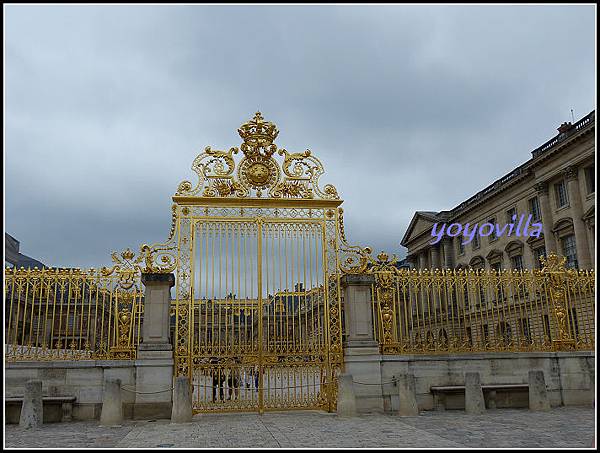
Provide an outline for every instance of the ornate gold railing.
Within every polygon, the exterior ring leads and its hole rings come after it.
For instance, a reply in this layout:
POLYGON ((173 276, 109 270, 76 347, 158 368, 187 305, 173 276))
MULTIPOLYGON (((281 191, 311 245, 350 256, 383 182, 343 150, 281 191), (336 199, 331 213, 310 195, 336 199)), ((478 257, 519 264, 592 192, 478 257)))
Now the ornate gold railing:
POLYGON ((505 270, 497 272, 493 270, 415 270, 399 269, 382 253, 377 262, 362 271, 375 277, 372 285, 374 332, 383 353, 453 353, 491 351, 535 351, 594 350, 595 332, 595 284, 594 271, 565 270, 563 258, 551 255, 544 261, 542 270, 522 271, 505 270))
POLYGON ((97 270, 65 269, 46 268, 42 269, 5 268, 5 355, 7 361, 78 360, 109 359, 134 359, 140 339, 143 313, 143 295, 141 281, 141 270, 139 259, 133 261, 134 253, 127 249, 120 257, 113 253, 114 267, 97 270))

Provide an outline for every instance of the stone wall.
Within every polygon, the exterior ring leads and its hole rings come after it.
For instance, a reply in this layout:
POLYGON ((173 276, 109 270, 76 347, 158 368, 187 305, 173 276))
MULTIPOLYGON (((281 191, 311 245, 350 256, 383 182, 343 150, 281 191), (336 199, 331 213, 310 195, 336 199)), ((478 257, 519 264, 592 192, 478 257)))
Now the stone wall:
MULTIPOLYGON (((439 385, 464 385, 465 372, 480 372, 482 385, 493 384, 510 384, 527 383, 529 370, 543 370, 550 400, 552 406, 567 405, 591 405, 595 399, 595 353, 586 351, 576 352, 552 352, 492 353, 444 355, 381 355, 381 373, 383 404, 384 412, 397 411, 399 406, 398 387, 391 382, 400 375, 410 373, 415 375, 417 399, 419 410, 434 410, 433 398, 429 387, 439 385)), ((507 394, 498 396, 498 407, 527 407, 527 395, 507 394)), ((464 397, 457 395, 447 398, 447 409, 464 409, 464 397)))
MULTIPOLYGON (((43 396, 62 395, 77 397, 73 407, 73 420, 90 420, 99 419, 102 407, 103 381, 108 378, 121 379, 124 417, 137 419, 170 417, 171 405, 172 369, 172 359, 163 359, 160 364, 155 360, 117 360, 95 361, 91 360, 77 361, 19 362, 5 364, 5 396, 23 396, 26 380, 37 379, 42 381, 43 396)), ((8 423, 18 423, 20 406, 14 404, 6 405, 8 423)))
MULTIPOLYGON (((105 378, 120 378, 124 387, 136 390, 136 372, 135 361, 100 361, 86 360, 84 361, 24 362, 8 363, 5 367, 5 396, 23 396, 26 381, 30 379, 37 379, 42 381, 42 391, 44 396, 61 395, 69 395, 77 398, 73 406, 73 420, 82 420, 99 419, 102 404, 103 382, 105 378)), ((136 393, 123 391, 122 396, 125 417, 132 419, 136 393)), ((11 407, 7 412, 7 423, 18 423, 19 407, 11 407)))

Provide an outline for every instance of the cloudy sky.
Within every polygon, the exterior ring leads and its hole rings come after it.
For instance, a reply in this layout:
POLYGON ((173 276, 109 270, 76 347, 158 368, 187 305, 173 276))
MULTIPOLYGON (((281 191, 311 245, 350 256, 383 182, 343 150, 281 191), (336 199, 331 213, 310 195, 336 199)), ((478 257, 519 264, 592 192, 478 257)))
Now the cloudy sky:
POLYGON ((191 162, 208 144, 221 150, 240 145, 237 127, 259 110, 280 128, 278 145, 296 153, 309 148, 323 161, 326 171, 320 182, 335 184, 343 199, 349 241, 405 256, 399 243, 415 210, 448 210, 531 157, 529 152, 553 136, 559 123, 584 116, 595 108, 595 11, 593 6, 386 6, 5 6, 5 230, 21 241, 21 251, 52 266, 95 266, 110 264, 110 252, 166 239, 170 226, 170 198, 181 180, 192 179, 191 162))

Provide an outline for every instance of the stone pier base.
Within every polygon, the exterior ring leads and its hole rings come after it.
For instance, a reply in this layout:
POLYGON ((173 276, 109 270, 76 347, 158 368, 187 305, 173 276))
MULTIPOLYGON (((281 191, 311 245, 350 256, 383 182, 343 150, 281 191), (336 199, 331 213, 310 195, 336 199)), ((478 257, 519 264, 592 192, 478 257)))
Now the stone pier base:
POLYGON ((43 422, 43 410, 42 387, 42 382, 38 380, 31 380, 26 383, 19 423, 20 427, 28 429, 40 427, 43 422))

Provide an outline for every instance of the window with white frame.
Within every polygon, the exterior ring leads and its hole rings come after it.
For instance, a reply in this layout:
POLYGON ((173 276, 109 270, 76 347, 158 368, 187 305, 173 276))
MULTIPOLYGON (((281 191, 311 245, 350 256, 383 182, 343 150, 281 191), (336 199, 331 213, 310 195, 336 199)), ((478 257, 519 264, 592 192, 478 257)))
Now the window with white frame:
POLYGON ((541 246, 534 249, 533 250, 534 262, 534 266, 539 269, 541 269, 542 265, 541 261, 541 257, 546 255, 546 251, 545 246, 541 246))
POLYGON ((511 261, 512 269, 517 270, 523 270, 523 259, 522 255, 516 255, 511 257, 511 261))
POLYGON ((567 268, 578 268, 577 252, 576 247, 576 241, 574 235, 568 235, 561 239, 562 244, 563 254, 567 259, 567 268))
POLYGON ((458 246, 457 244, 458 250, 458 254, 460 255, 464 255, 465 251, 462 237, 458 237, 458 242, 457 240, 458 246))
POLYGON ((585 168, 586 194, 590 194, 595 192, 595 170, 594 166, 590 166, 585 168))
POLYGON ((496 219, 494 218, 492 218, 488 220, 488 224, 489 223, 494 226, 490 235, 489 236, 489 241, 491 242, 497 240, 497 237, 495 231, 495 227, 496 219))
POLYGON ((480 246, 479 240, 479 236, 476 234, 475 234, 472 241, 472 247, 474 250, 479 248, 480 246))
POLYGON ((554 185, 555 191, 556 204, 557 208, 560 208, 568 205, 569 203, 568 194, 566 184, 564 180, 554 185))
POLYGON ((519 321, 520 333, 522 337, 527 343, 531 343, 531 336, 529 319, 527 318, 521 318, 519 321))
POLYGON ((507 223, 511 223, 514 221, 513 217, 514 215, 516 219, 517 213, 517 211, 515 207, 512 208, 506 211, 506 213, 507 223))
POLYGON ((538 197, 534 197, 528 200, 529 204, 529 209, 530 213, 532 216, 532 220, 536 221, 540 221, 541 219, 541 211, 538 197))

